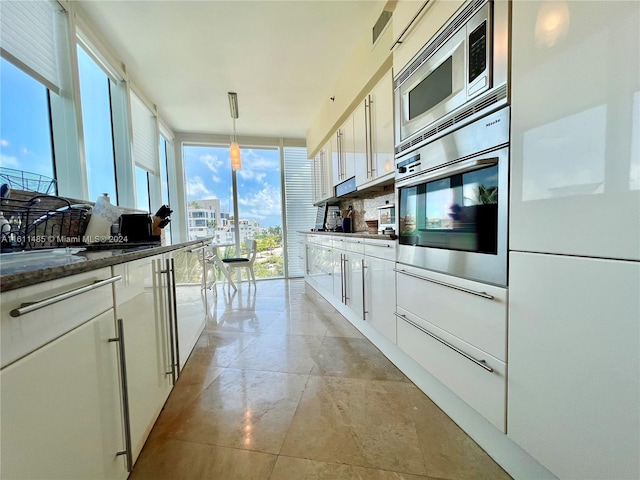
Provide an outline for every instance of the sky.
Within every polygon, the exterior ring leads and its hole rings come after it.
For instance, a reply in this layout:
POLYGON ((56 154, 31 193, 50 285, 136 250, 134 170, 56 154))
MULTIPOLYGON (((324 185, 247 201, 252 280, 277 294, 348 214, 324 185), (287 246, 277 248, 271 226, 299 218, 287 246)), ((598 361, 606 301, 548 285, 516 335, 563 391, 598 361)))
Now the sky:
POLYGON ((1 58, 0 69, 0 166, 35 173, 49 177, 53 177, 53 168, 47 104, 46 88, 42 85, 5 60, 1 58))
MULTIPOLYGON (((280 155, 278 149, 241 148, 242 168, 237 173, 239 218, 245 220, 257 220, 261 227, 282 226, 280 155)), ((188 202, 204 199, 219 198, 222 211, 233 215, 232 178, 228 147, 192 146, 184 146, 183 151, 186 184, 185 189, 188 202)))

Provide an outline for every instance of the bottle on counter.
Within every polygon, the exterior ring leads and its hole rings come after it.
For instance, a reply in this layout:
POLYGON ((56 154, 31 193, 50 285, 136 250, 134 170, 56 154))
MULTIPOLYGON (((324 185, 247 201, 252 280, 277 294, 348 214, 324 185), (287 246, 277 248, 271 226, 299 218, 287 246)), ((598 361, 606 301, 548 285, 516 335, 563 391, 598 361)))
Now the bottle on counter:
POLYGON ((85 243, 95 243, 107 241, 111 233, 111 226, 118 220, 121 215, 119 208, 111 204, 108 194, 104 192, 97 200, 92 210, 88 225, 84 235, 84 239, 85 243))

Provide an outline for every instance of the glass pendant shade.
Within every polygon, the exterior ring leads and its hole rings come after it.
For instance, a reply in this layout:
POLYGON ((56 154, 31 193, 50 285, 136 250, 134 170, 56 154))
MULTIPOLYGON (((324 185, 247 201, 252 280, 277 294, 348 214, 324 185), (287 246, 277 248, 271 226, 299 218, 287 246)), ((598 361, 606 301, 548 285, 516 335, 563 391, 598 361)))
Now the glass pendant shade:
POLYGON ((241 157, 240 148, 237 142, 233 141, 230 146, 230 152, 231 166, 233 170, 241 170, 241 157))

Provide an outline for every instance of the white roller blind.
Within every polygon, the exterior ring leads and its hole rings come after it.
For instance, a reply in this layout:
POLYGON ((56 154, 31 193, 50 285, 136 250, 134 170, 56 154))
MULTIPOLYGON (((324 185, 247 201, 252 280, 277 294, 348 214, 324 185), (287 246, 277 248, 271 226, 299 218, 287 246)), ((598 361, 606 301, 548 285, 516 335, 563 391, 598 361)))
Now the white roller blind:
POLYGON ((2 56, 13 63, 38 80, 55 93, 59 93, 59 70, 56 41, 57 37, 57 20, 56 15, 63 15, 62 8, 58 3, 45 0, 17 1, 2 0, 0 4, 0 44, 2 56))
POLYGON ((299 245, 299 231, 308 231, 314 227, 317 208, 313 206, 312 191, 311 185, 312 181, 312 162, 307 157, 307 151, 305 147, 284 147, 284 162, 285 194, 287 237, 288 272, 289 277, 295 277, 304 276, 305 268, 300 259, 302 255, 299 245))
POLYGON ((131 90, 131 108, 133 139, 133 159, 135 164, 143 168, 149 172, 155 174, 157 170, 157 166, 158 144, 159 138, 156 131, 156 120, 155 116, 135 93, 131 90))

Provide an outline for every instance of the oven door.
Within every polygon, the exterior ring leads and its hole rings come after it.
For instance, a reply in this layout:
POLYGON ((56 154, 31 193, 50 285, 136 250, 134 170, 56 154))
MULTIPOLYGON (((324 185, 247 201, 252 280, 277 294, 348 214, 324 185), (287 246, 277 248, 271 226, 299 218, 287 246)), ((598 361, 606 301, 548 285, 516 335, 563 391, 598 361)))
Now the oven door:
POLYGON ((422 171, 408 172, 406 178, 398 178, 396 185, 396 205, 398 216, 398 262, 501 286, 507 285, 507 237, 509 154, 508 137, 508 108, 418 150, 422 171), (468 154, 462 146, 477 147, 468 154), (429 163, 437 158, 439 167, 429 163), (488 145, 484 143, 490 139, 497 141, 488 145), (495 138, 489 133, 497 133, 495 138))

